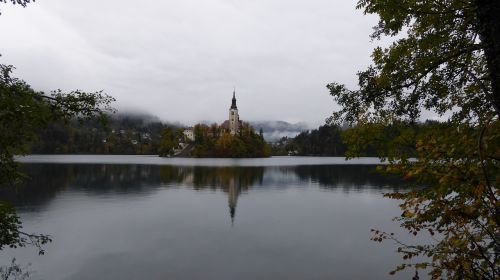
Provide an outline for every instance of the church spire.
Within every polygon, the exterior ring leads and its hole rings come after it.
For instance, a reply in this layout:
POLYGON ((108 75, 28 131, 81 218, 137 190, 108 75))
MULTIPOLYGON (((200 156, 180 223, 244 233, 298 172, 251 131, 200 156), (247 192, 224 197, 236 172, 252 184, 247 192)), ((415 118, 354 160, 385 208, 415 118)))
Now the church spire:
POLYGON ((235 92, 235 88, 233 91, 233 95, 231 109, 237 109, 236 103, 235 92))

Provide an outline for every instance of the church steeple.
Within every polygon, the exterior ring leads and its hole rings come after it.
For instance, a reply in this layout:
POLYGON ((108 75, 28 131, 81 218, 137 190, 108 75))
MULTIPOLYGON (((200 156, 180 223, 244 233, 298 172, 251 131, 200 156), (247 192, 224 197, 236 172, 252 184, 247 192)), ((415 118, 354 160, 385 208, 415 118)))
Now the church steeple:
POLYGON ((237 109, 236 102, 235 94, 235 90, 233 90, 233 95, 231 109, 237 109))
POLYGON ((238 133, 240 128, 240 122, 239 118, 237 104, 236 106, 235 90, 233 90, 233 95, 232 102, 231 106, 229 110, 229 130, 232 135, 234 135, 238 133))

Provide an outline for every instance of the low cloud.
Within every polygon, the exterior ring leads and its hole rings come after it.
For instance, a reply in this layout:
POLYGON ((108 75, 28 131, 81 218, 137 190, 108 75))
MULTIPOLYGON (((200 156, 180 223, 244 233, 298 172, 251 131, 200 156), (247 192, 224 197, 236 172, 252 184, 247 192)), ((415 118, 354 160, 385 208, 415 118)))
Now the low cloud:
POLYGON ((1 62, 17 66, 16 74, 39 90, 65 89, 103 90, 116 98, 118 109, 135 109, 155 115, 166 121, 178 121, 189 124, 202 120, 221 121, 227 118, 232 92, 235 85, 241 118, 247 120, 280 120, 320 125, 336 107, 325 86, 329 82, 338 81, 354 87, 356 83, 355 73, 369 64, 371 50, 375 45, 369 41, 370 28, 377 22, 375 17, 366 16, 354 8, 357 1, 330 1, 326 0, 298 1, 261 0, 257 1, 226 0, 120 1, 116 0, 102 1, 95 0, 85 1, 43 0, 34 3, 23 9, 18 6, 4 5, 0 18, 1 62))

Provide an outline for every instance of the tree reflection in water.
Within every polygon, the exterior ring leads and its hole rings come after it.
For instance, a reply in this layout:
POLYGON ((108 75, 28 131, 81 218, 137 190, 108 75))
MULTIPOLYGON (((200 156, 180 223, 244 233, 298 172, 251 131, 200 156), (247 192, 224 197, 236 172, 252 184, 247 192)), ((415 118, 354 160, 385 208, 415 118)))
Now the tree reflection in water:
POLYGON ((160 188, 187 188, 199 191, 207 190, 222 191, 227 194, 230 218, 233 223, 239 196, 256 187, 277 188, 288 188, 296 186, 316 186, 328 190, 354 191, 368 188, 394 191, 402 187, 402 183, 392 178, 385 177, 375 172, 375 166, 367 165, 322 165, 267 167, 240 167, 172 166, 144 165, 66 164, 25 164, 22 169, 32 177, 25 184, 14 189, 6 189, 0 190, 0 200, 8 201, 23 211, 36 211, 47 204, 60 192, 68 189, 85 191, 88 195, 117 194, 123 195, 152 192, 160 188))

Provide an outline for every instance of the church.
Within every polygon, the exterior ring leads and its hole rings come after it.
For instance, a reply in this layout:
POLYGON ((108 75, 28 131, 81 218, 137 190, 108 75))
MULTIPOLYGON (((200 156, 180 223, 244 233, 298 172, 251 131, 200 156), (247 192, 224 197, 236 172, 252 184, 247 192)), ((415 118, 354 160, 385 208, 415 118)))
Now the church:
MULTIPOLYGON (((225 131, 230 133, 232 135, 237 135, 240 131, 241 127, 243 126, 243 122, 240 120, 237 105, 236 103, 235 90, 233 90, 233 95, 231 105, 229 109, 229 118, 221 124, 221 128, 225 131)), ((185 138, 189 141, 195 141, 194 129, 193 127, 189 127, 184 129, 183 133, 185 138)))
POLYGON ((235 90, 233 90, 233 96, 231 105, 229 109, 229 119, 225 121, 222 125, 222 127, 228 131, 231 135, 235 135, 238 134, 242 125, 242 121, 239 118, 238 109, 236 103, 235 90))

